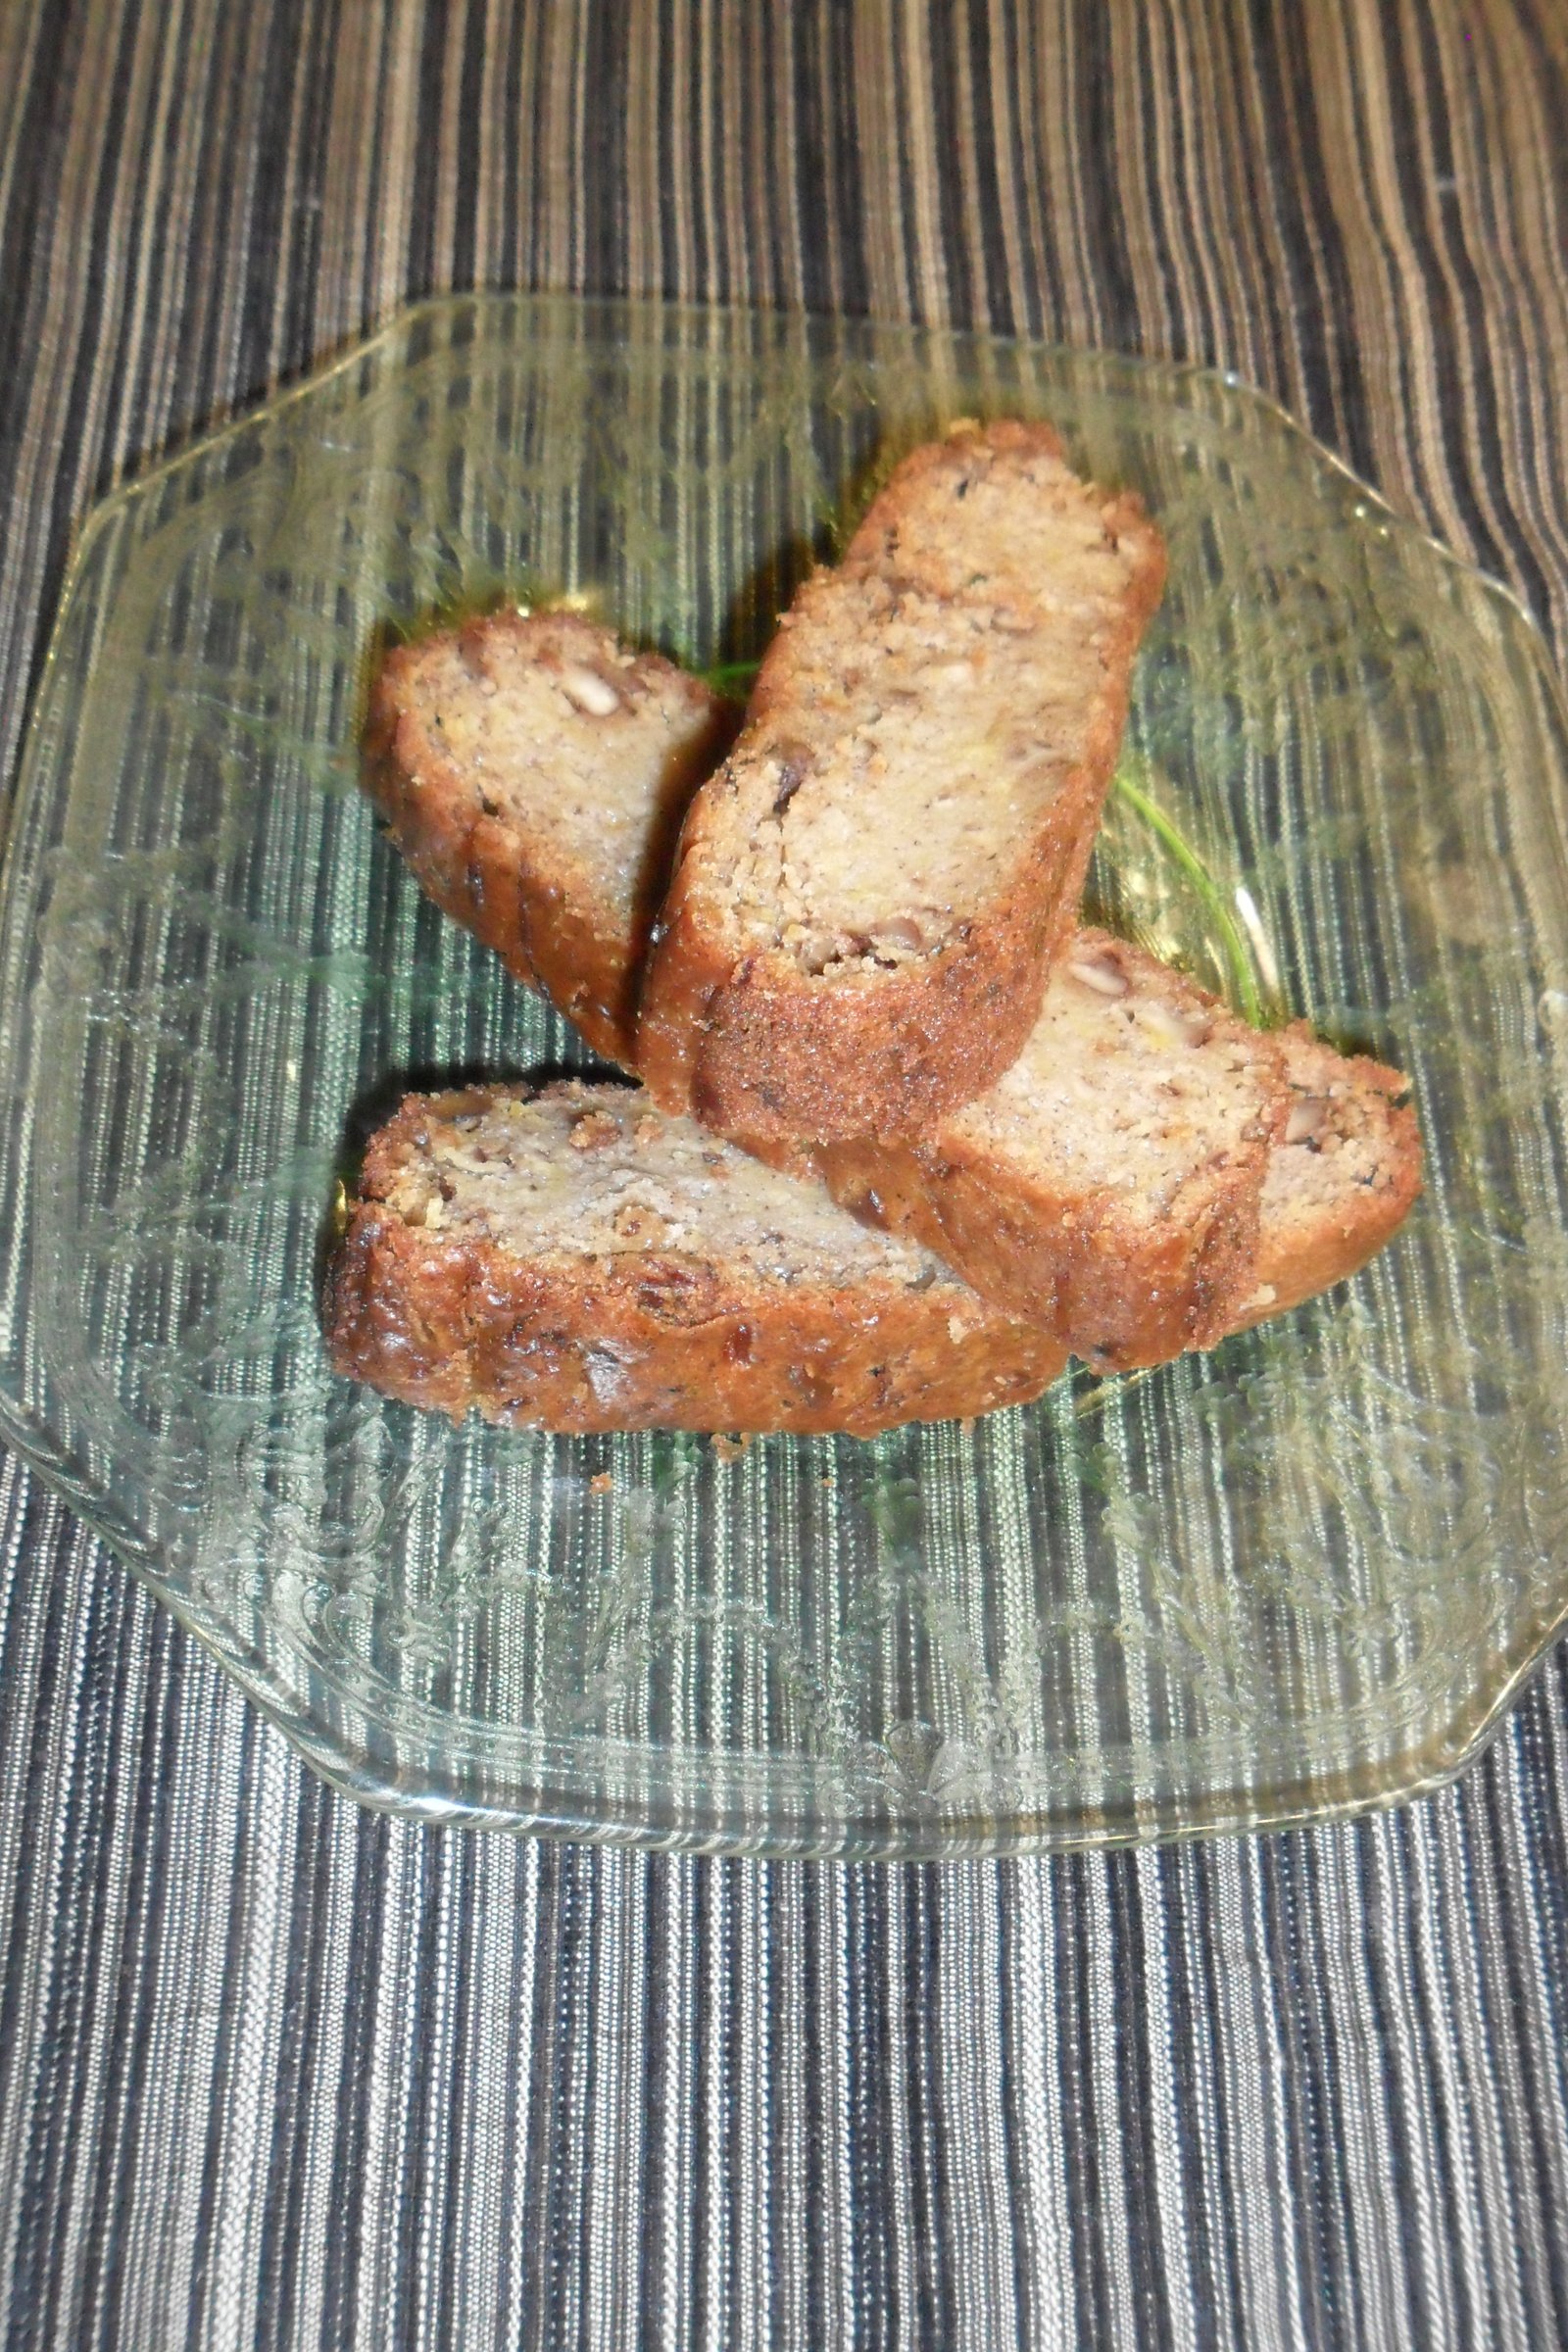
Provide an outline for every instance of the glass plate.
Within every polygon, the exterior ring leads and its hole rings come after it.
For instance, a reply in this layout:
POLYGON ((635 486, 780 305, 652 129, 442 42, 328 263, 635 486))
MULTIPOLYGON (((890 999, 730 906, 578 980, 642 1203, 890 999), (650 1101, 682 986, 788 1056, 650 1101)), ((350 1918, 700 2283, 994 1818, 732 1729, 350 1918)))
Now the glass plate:
POLYGON ((1429 1787, 1471 1755, 1566 1612, 1568 1304, 1562 1059, 1568 1035, 1565 729, 1536 634, 1510 598, 1400 523, 1266 400, 1213 374, 979 338, 661 305, 492 296, 422 307, 324 373, 118 494, 86 526, 34 710, 7 860, 0 950, 0 1415, 5 1429, 335 1784, 407 1814, 707 1848, 909 1856, 1110 1842, 1329 1816, 1429 1787), (582 1061, 568 1029, 420 898, 353 786, 364 678, 382 632, 505 594, 583 597, 634 634, 700 663, 745 657, 886 457, 956 414, 1050 414, 1086 468, 1145 490, 1170 540, 1170 587, 1141 665, 1128 760, 1207 869, 1195 879, 1125 797, 1112 807, 1095 889, 1112 915, 1244 998, 1292 1009, 1410 1072, 1427 1145, 1429 1190, 1397 1244, 1349 1287, 1201 1357, 1118 1383, 1072 1375, 1033 1407, 876 1440, 760 1440, 742 1451, 675 1434, 577 1440, 447 1427, 331 1376, 318 1335, 316 1292, 338 1174, 407 1084, 582 1061))

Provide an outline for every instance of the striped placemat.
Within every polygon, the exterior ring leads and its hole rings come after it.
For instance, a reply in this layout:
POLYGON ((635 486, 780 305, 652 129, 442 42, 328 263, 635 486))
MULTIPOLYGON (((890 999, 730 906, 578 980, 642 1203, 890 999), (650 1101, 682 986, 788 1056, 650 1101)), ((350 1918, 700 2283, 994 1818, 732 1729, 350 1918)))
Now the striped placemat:
MULTIPOLYGON (((55 1501, 12 1463, 0 1474, 0 2345, 22 2347, 660 2345, 1545 2346, 1568 2340, 1568 1682, 1559 1656, 1465 1784, 1407 1811, 1347 1828, 1124 1857, 888 1870, 636 1858, 393 1826, 327 1793, 55 1501)), ((1411 515, 1512 585, 1560 647, 1568 618, 1568 24, 1555 0, 975 0, 959 5, 571 0, 11 0, 0 16, 0 772, 8 782, 74 526, 122 471, 330 352, 416 293, 469 284, 639 291, 962 322, 1212 363, 1270 390, 1411 515)))

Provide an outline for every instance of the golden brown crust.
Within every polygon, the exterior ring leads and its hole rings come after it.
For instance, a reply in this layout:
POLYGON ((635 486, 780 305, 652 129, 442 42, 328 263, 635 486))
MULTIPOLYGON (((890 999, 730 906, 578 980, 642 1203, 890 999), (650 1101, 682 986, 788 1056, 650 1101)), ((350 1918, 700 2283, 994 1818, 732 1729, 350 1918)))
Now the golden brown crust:
MULTIPOLYGON (((1108 541, 1129 546, 1134 559, 1115 623, 1102 645, 1083 749, 1011 867, 1011 878, 973 918, 965 916, 932 954, 850 976, 807 970, 789 947, 748 948, 715 912, 712 876, 723 860, 722 837, 734 830, 744 763, 771 747, 799 689, 793 636, 833 591, 830 574, 807 582, 764 659, 736 755, 699 794, 687 820, 644 992, 637 1066, 662 1107, 688 1108, 723 1133, 772 1139, 915 1135, 986 1088, 1015 1057, 1036 1017, 1049 967, 1069 931, 1124 725, 1134 655, 1163 586, 1164 547, 1136 496, 1105 497, 1099 512, 1108 541)), ((841 566, 898 584, 899 535, 931 481, 955 465, 955 449, 1061 454, 1051 428, 1006 421, 917 451, 900 466, 857 532, 841 566)), ((926 589, 957 592, 926 556, 926 589)))
MULTIPOLYGON (((756 1274, 676 1251, 633 1250, 563 1261, 559 1254, 530 1263, 480 1233, 434 1232, 409 1224, 388 1201, 433 1099, 413 1097, 371 1143, 345 1237, 327 1271, 322 1318, 333 1366, 398 1399, 462 1417, 470 1407, 494 1422, 571 1433, 656 1427, 710 1431, 846 1432, 862 1437, 905 1422, 970 1416, 1035 1397, 1064 1369, 1065 1353, 1048 1334, 995 1313, 960 1284, 939 1277, 924 1289, 881 1278, 851 1285, 763 1283, 756 1274)), ((433 1101, 438 1109, 483 1105, 484 1092, 433 1101)))
POLYGON ((1072 1352, 1101 1371, 1123 1371, 1163 1362, 1187 1349, 1209 1348, 1230 1328, 1237 1301, 1253 1287, 1263 1143, 1254 1161, 1241 1158, 1152 1229, 1122 1216, 1116 1195, 1102 1189, 1092 1200, 1037 1183, 972 1150, 858 1142, 822 1148, 817 1159, 834 1197, 854 1211, 917 1240, 946 1259, 994 1304, 1004 1299, 1054 1334, 1072 1352))
POLYGON ((363 749, 362 782, 426 895, 502 957, 514 976, 544 995, 576 1024, 596 1053, 630 1067, 635 1046, 635 1007, 649 935, 663 889, 684 804, 733 735, 737 712, 698 680, 654 654, 638 655, 625 673, 635 686, 655 687, 685 702, 699 730, 665 784, 661 811, 650 808, 643 876, 629 919, 619 918, 585 864, 487 801, 473 765, 454 758, 435 724, 423 680, 432 656, 454 644, 477 671, 486 650, 501 638, 526 643, 544 631, 566 640, 585 663, 621 652, 612 633, 577 615, 501 612, 391 651, 372 684, 363 749))
MULTIPOLYGON (((966 940, 860 994, 804 974, 786 954, 731 959, 683 900, 679 879, 665 910, 636 1045, 636 1068, 662 1108, 687 1108, 715 1131, 757 1147, 854 1132, 857 1115, 890 1135, 918 1132, 980 1090, 1015 1058, 1038 1012, 1039 991, 1076 912, 1076 900, 1061 886, 1055 906, 1018 894, 996 917, 984 941, 966 940), (864 1071, 864 1087, 846 1075, 864 1071)), ((1058 858, 1058 873, 1074 855, 1069 844, 1058 858)))

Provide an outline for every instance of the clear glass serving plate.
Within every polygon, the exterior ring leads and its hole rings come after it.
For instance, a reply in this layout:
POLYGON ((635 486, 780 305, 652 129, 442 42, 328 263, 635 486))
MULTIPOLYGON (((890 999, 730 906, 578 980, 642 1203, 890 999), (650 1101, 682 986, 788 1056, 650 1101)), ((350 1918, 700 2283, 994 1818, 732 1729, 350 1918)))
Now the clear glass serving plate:
POLYGON ((1109 1842, 1325 1817, 1429 1788, 1472 1754, 1568 1610, 1565 726, 1537 636, 1510 598, 1400 523, 1266 400, 1213 374, 998 340, 654 304, 492 296, 422 307, 333 368, 115 496, 84 530, 31 722, 0 909, 0 1425, 334 1783, 406 1814, 673 1845, 911 1857, 1109 1842), (354 786, 367 667, 385 632, 501 597, 572 596, 695 663, 745 659, 886 456, 958 414, 1050 414, 1084 467, 1146 492, 1170 540, 1170 587, 1139 672, 1127 779, 1180 829, 1183 852, 1125 795, 1114 801, 1094 887, 1112 916, 1264 1011, 1300 1013, 1410 1073, 1427 1145, 1429 1189, 1397 1245, 1348 1287, 1205 1356, 1118 1383, 1072 1375, 1030 1409, 858 1441, 767 1439, 741 1450, 671 1433, 588 1441, 448 1427, 332 1376, 315 1304, 338 1177, 403 1088, 474 1070, 519 1072, 585 1059, 569 1031, 418 896, 354 786))

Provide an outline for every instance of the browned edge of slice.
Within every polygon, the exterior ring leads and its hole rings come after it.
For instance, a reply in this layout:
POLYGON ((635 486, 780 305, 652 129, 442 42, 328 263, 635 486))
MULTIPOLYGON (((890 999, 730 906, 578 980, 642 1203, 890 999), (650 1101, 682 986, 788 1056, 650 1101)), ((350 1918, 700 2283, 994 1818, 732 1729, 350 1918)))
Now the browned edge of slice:
POLYGON ((1403 1074, 1363 1054, 1344 1055, 1300 1022, 1280 1035, 1290 1105, 1284 1136, 1272 1151, 1264 1188, 1252 1286, 1229 1327, 1236 1331, 1290 1310, 1357 1272, 1395 1236, 1422 1190, 1422 1152, 1416 1116, 1403 1074))
MULTIPOLYGON (((1129 1370, 1212 1345, 1229 1328, 1240 1302, 1253 1289, 1261 1198, 1271 1144, 1284 1130, 1287 1106, 1278 1048, 1192 981, 1111 935, 1088 928, 1078 931, 1052 988, 1066 992, 1079 965, 1132 990, 1120 1002, 1154 996, 1172 1024, 1172 1050, 1186 1055, 1178 1023, 1197 1022, 1200 1039, 1190 1051, 1245 1053, 1255 1106, 1245 1124, 1183 1174, 1161 1216, 1150 1221, 1117 1186, 1084 1181, 1057 1135, 1042 1128, 1037 1152, 1001 1147, 987 1130, 1007 1082, 911 1144, 865 1138, 817 1148, 813 1160, 835 1198, 870 1222, 919 1238, 1000 1308, 1040 1320, 1073 1352, 1099 1370, 1129 1370)), ((1144 1109, 1140 1099, 1119 1096, 1116 1056, 1108 1051, 1102 1064, 1103 1111, 1144 1109)), ((1120 1004, 1110 995, 1103 1017, 1115 1019, 1120 1004)), ((1085 1119, 1098 1108, 1092 1099, 1079 1107, 1085 1119)))
POLYGON ((333 1367, 394 1398, 462 1418, 471 1408, 495 1423, 571 1433, 664 1427, 699 1431, 871 1434, 906 1422, 970 1416, 1034 1398, 1064 1369, 1065 1353, 1044 1331, 998 1314, 938 1266, 921 1285, 880 1277, 846 1287, 762 1282, 753 1270, 656 1248, 535 1263, 481 1234, 428 1231, 408 1221, 389 1201, 424 1121, 473 1109, 520 1088, 410 1098, 368 1148, 359 1196, 324 1282, 322 1320, 333 1367))
MULTIPOLYGON (((792 634, 831 590, 829 574, 808 579, 764 658, 736 753, 697 796, 684 827, 671 891, 660 917, 643 996, 636 1066, 665 1109, 688 1109, 722 1133, 759 1140, 836 1139, 859 1135, 913 1136, 981 1092, 1013 1061, 1036 1018, 1050 965, 1072 928, 1098 823, 1120 745, 1138 645, 1164 587, 1164 545, 1135 494, 1104 497, 1102 513, 1107 535, 1136 536, 1140 555, 1092 696, 1085 747, 1031 839, 1021 843, 1011 882, 973 920, 965 915, 936 949, 846 986, 808 971, 782 947, 743 953, 699 903, 739 797, 737 774, 750 747, 777 735, 795 691, 792 634)), ((844 556, 844 568, 883 562, 901 514, 954 454, 952 436, 906 459, 877 499, 844 556)), ((1050 427, 1006 420, 984 429, 997 448, 1034 445, 1059 457, 1060 443, 1050 427)))
POLYGON ((740 714, 697 678, 653 653, 631 658, 609 629, 569 611, 500 612, 390 651, 372 683, 363 748, 362 785, 387 821, 395 844, 428 897, 502 957, 514 976, 542 993, 576 1024, 596 1053, 630 1067, 635 1053, 635 1008, 650 931, 664 890, 685 805, 732 739, 740 714), (422 683, 433 653, 456 646, 480 694, 488 647, 505 638, 538 662, 612 677, 616 689, 672 694, 689 709, 693 732, 650 781, 647 834, 633 906, 625 912, 606 903, 584 860, 508 812, 486 790, 486 780, 445 746, 422 683))

